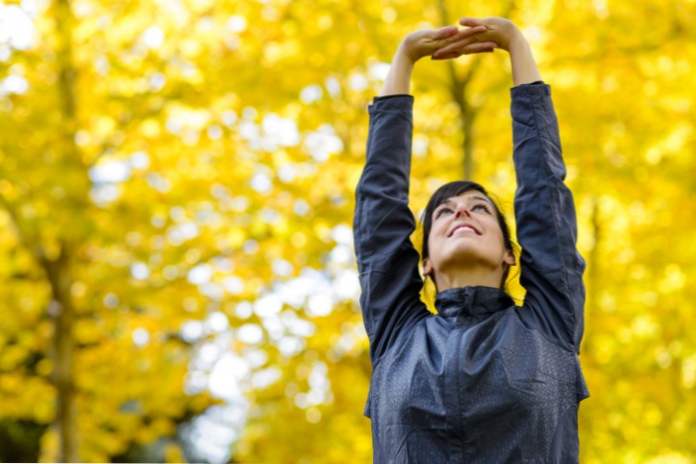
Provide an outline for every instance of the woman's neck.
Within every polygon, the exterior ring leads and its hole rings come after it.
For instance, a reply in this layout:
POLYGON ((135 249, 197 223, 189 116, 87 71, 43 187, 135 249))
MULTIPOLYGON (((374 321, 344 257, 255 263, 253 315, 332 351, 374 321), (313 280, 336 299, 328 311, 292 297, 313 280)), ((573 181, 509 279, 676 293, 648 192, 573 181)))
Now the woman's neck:
POLYGON ((451 288, 456 288, 470 286, 483 286, 499 288, 502 277, 502 271, 491 272, 491 269, 474 268, 476 269, 469 269, 465 272, 457 272, 453 273, 441 272, 436 274, 436 282, 438 291, 442 291, 451 288))

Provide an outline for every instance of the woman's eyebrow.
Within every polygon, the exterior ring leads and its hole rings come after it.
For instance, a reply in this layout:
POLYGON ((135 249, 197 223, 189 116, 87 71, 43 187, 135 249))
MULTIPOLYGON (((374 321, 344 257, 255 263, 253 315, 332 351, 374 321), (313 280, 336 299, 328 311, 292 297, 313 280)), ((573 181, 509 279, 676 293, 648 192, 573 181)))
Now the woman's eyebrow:
MULTIPOLYGON (((469 197, 469 200, 482 200, 486 203, 492 206, 491 202, 487 198, 480 196, 472 196, 474 197, 469 197)), ((443 205, 446 204, 453 205, 457 204, 453 200, 448 198, 438 205, 438 208, 443 205)))
POLYGON ((487 203, 490 204, 490 200, 486 199, 486 198, 479 196, 474 196, 476 197, 471 197, 471 199, 477 200, 475 199, 482 200, 487 203))
POLYGON ((453 206, 457 204, 452 200, 450 199, 444 199, 435 209, 435 211, 439 209, 444 205, 449 205, 453 206))

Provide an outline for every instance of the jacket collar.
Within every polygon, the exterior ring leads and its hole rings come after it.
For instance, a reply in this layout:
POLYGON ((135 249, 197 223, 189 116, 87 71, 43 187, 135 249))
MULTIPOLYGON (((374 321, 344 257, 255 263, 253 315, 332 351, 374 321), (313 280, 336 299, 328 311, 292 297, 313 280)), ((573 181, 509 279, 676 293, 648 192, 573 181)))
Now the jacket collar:
POLYGON ((445 317, 483 315, 489 314, 506 309, 515 304, 510 296, 499 288, 477 285, 445 289, 438 293, 436 298, 435 305, 439 314, 445 317))

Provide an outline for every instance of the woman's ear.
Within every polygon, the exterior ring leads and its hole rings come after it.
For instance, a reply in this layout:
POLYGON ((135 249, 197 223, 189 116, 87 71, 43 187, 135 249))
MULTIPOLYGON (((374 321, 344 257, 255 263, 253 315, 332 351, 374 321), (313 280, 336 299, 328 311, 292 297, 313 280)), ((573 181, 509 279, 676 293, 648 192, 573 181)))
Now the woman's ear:
POLYGON ((423 260, 423 272, 425 276, 429 276, 431 274, 432 270, 432 265, 428 257, 423 260))
POLYGON ((507 265, 514 266, 515 264, 515 257, 513 251, 509 250, 506 250, 504 258, 504 263, 509 264, 507 265))

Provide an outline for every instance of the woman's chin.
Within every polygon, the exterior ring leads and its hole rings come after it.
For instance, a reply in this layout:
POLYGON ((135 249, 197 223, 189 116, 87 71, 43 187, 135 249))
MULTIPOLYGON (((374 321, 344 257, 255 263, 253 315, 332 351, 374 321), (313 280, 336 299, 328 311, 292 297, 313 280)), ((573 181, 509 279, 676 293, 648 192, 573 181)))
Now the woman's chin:
POLYGON ((492 261, 490 257, 486 256, 478 247, 473 246, 469 243, 462 241, 455 247, 451 248, 447 254, 441 258, 441 262, 446 262, 454 264, 469 264, 473 262, 487 262, 492 261))

